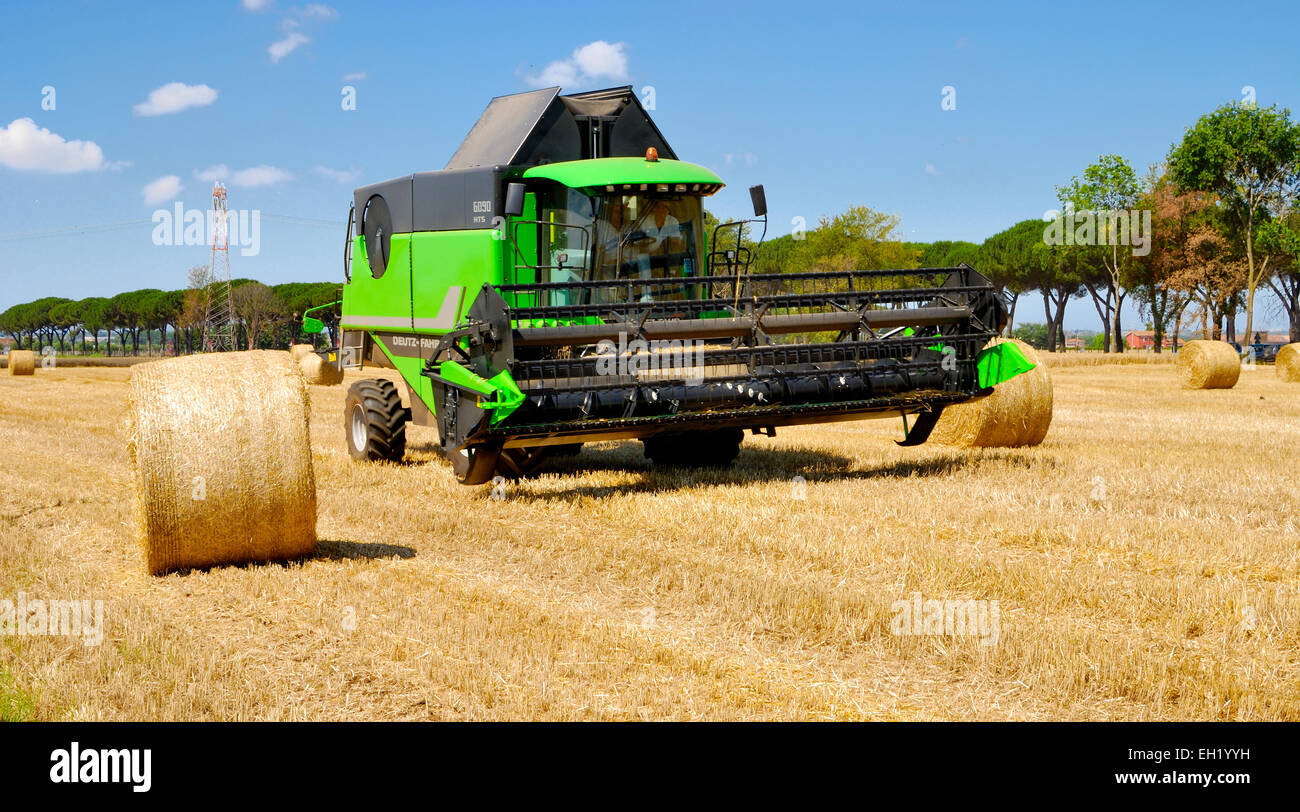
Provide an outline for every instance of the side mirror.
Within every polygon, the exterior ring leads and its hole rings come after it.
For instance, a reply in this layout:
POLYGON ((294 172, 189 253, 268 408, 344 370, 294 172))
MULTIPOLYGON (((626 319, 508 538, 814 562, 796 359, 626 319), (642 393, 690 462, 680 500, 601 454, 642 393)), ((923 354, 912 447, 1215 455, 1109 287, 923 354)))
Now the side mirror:
POLYGON ((507 216, 519 216, 523 213, 525 198, 525 184, 513 182, 507 185, 504 212, 507 216))
POLYGON ((753 207, 755 217, 764 217, 768 212, 764 188, 761 184, 759 185, 751 186, 749 190, 753 207))

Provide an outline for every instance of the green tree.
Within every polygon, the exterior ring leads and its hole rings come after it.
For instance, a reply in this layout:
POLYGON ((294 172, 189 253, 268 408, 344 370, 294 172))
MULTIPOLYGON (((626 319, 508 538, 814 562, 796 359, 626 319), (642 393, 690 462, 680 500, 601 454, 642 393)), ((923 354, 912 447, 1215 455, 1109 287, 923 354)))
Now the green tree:
POLYGON ((187 273, 187 287, 183 293, 183 303, 180 318, 186 336, 186 352, 194 352, 196 333, 198 346, 204 346, 211 309, 212 294, 210 268, 205 265, 191 266, 187 273))
POLYGON ((65 339, 80 325, 80 317, 76 302, 66 299, 61 299, 50 305, 48 312, 48 320, 57 337, 59 353, 65 352, 65 339))
POLYGON ((875 211, 865 206, 852 206, 842 214, 820 218, 818 227, 808 232, 805 239, 794 244, 790 257, 792 264, 800 270, 843 271, 916 267, 919 251, 903 244, 898 233, 899 220, 897 216, 875 211))
POLYGON ((123 355, 127 354, 128 338, 131 338, 132 355, 138 353, 138 332, 141 321, 139 302, 141 295, 140 291, 121 292, 109 299, 105 314, 110 326, 109 355, 111 355, 112 342, 111 333, 116 331, 118 338, 118 344, 123 355))
POLYGON ((754 273, 767 274, 787 272, 794 269, 791 265, 791 257, 796 246, 801 240, 804 235, 787 234, 764 242, 753 247, 753 263, 750 268, 754 273))
MULTIPOLYGON (((109 310, 109 299, 102 297, 91 297, 80 301, 80 314, 83 326, 93 337, 94 350, 97 355, 100 351, 99 340, 100 331, 108 330, 111 326, 107 317, 109 310)), ((85 348, 85 340, 83 334, 83 353, 85 348)))
POLYGON ((23 345, 23 337, 26 331, 23 309, 25 305, 13 305, 0 314, 0 330, 15 339, 15 347, 21 349, 23 345))
POLYGON ((1096 217, 1094 225, 1096 244, 1102 251, 1091 251, 1081 246, 1081 252, 1098 256, 1106 275, 1103 280, 1107 294, 1107 313, 1110 317, 1107 330, 1110 335, 1110 350, 1122 352, 1121 319, 1123 301, 1127 294, 1125 276, 1127 260, 1131 255, 1127 249, 1121 253, 1119 217, 1127 218, 1128 212, 1136 207, 1140 190, 1137 175, 1121 155, 1100 155, 1096 162, 1086 167, 1081 177, 1072 178, 1066 185, 1056 188, 1062 205, 1079 213, 1092 212, 1096 217))
MULTIPOLYGON (((1070 299, 1079 295, 1080 283, 1074 275, 1066 253, 1044 243, 1044 221, 1029 218, 987 238, 980 247, 977 268, 997 284, 1004 286, 1012 295, 1012 317, 1020 295, 1035 289, 1044 296, 1046 345, 1049 350, 1055 350, 1060 339, 1066 307, 1070 299)), ((1014 319, 1007 327, 1014 332, 1014 319)))
MULTIPOLYGON (((1300 210, 1293 209, 1284 217, 1261 224, 1257 238, 1257 248, 1275 260, 1275 275, 1268 280, 1269 287, 1273 290, 1289 319, 1289 334, 1291 342, 1300 342, 1300 210)), ((1253 341, 1253 335, 1247 330, 1247 341, 1253 341)))
POLYGON ((1152 212, 1151 250, 1144 256, 1134 258, 1131 266, 1130 283, 1141 312, 1151 317, 1150 328, 1154 333, 1154 352, 1161 353, 1167 329, 1173 323, 1175 347, 1177 340, 1177 324, 1190 298, 1185 290, 1175 283, 1175 275, 1185 264, 1185 253, 1191 230, 1196 223, 1208 197, 1202 194, 1179 195, 1163 167, 1152 166, 1145 179, 1138 207, 1152 212))
POLYGON ((284 304, 269 287, 258 282, 249 282, 234 289, 232 296, 235 312, 243 325, 249 350, 256 349, 259 339, 270 325, 285 317, 288 312, 284 304))
POLYGON ((1031 323, 1025 323, 1016 328, 1012 336, 1036 348, 1045 350, 1049 349, 1047 337, 1049 328, 1047 324, 1031 323))
POLYGON ((1300 190, 1300 127, 1291 121, 1289 110, 1231 102, 1202 117, 1186 131, 1181 142, 1171 148, 1168 160, 1170 172, 1180 190, 1210 192, 1218 195, 1244 241, 1246 264, 1245 296, 1247 337, 1253 334, 1255 289, 1267 278, 1268 258, 1257 264, 1255 243, 1260 225, 1281 216, 1290 209, 1300 190))
POLYGON ((937 241, 929 244, 908 244, 909 247, 919 249, 919 254, 917 261, 920 267, 955 267, 964 262, 972 267, 976 267, 981 258, 980 246, 972 242, 960 241, 937 241))
MULTIPOLYGON (((271 290, 284 306, 284 315, 269 327, 274 333, 273 343, 277 345, 296 341, 301 336, 301 320, 304 312, 315 307, 324 306, 340 300, 342 295, 341 287, 336 283, 288 283, 272 286, 271 290)), ((337 346, 337 309, 325 309, 313 315, 324 322, 332 344, 337 346)))

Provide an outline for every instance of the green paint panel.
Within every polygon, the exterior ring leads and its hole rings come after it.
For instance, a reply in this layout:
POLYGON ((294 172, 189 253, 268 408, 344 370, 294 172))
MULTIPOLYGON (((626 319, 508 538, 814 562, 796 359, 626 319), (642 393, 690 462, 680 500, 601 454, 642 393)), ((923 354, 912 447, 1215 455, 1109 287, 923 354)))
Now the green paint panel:
MULTIPOLYGON (((438 232, 422 232, 412 235, 414 247, 414 273, 412 277, 411 298, 415 318, 413 332, 424 335, 441 335, 452 329, 465 318, 467 312, 485 284, 501 285, 507 241, 497 238, 498 232, 491 229, 438 232)), ((414 366, 414 375, 403 373, 421 399, 432 412, 434 408, 432 381, 419 374, 424 365, 422 360, 414 366)))
POLYGON ((413 306, 415 332, 428 335, 440 335, 450 330, 460 321, 485 284, 502 285, 504 260, 508 244, 504 239, 497 239, 498 232, 491 229, 438 232, 421 232, 410 235, 414 248, 414 273, 411 279, 410 299, 413 306))
POLYGON ((390 259, 386 270, 378 280, 373 275, 364 250, 364 238, 359 236, 354 239, 351 281, 344 286, 341 327, 351 329, 365 328, 410 329, 411 261, 411 235, 395 234, 391 236, 390 259), (375 317, 384 321, 377 323, 370 322, 364 317, 375 317))
POLYGON ((683 161, 671 160, 648 161, 639 157, 619 157, 560 162, 533 167, 524 172, 525 179, 551 179, 571 188, 583 188, 616 184, 698 184, 723 185, 722 179, 705 167, 683 161))
POLYGON ((1010 342, 1004 342, 984 349, 976 356, 979 386, 987 388, 1001 383, 1036 367, 1016 345, 1010 342))
POLYGON ((524 402, 525 397, 508 372, 504 370, 489 379, 485 379, 453 361, 445 361, 439 365, 438 374, 453 384, 478 393, 485 397, 479 401, 479 407, 492 412, 491 422, 494 426, 504 420, 524 402))
MULTIPOLYGON (((376 280, 366 259, 363 236, 354 238, 351 282, 344 286, 342 327, 438 336, 452 329, 460 321, 485 284, 502 284, 507 242, 496 238, 497 232, 487 229, 397 234, 391 236, 391 257, 386 272, 376 280)), ((384 349, 386 356, 420 399, 433 411, 432 382, 420 374, 425 359, 394 356, 384 349)))
POLYGON ((379 339, 372 333, 371 338, 382 351, 405 381, 427 406, 431 413, 435 412, 433 398, 428 395, 430 381, 421 375, 425 360, 418 358, 405 357, 392 355, 379 339))

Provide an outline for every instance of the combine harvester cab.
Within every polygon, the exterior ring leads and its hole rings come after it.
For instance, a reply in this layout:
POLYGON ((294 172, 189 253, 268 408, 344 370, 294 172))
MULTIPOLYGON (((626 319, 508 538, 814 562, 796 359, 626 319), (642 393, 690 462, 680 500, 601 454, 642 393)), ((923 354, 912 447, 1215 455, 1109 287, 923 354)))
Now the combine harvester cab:
MULTIPOLYGON (((552 451, 570 451, 589 441, 640 439, 656 463, 726 464, 736 456, 745 431, 772 434, 777 427, 883 416, 903 416, 907 446, 924 442, 944 406, 988 394, 992 385, 1028 367, 1011 343, 983 348, 1006 325, 1006 305, 999 291, 972 267, 753 274, 735 222, 705 234, 703 200, 724 185, 711 170, 678 159, 629 87, 566 96, 553 88, 494 98, 444 170, 416 174, 356 189, 349 229, 349 269, 342 299, 340 363, 396 368, 409 391, 409 414, 391 382, 362 380, 350 390, 346 415, 350 453, 361 459, 401 459, 406 420, 435 426, 458 479, 467 485, 530 472, 552 451), (717 248, 734 227, 735 248, 717 248)), ((752 188, 756 218, 767 229, 763 187, 752 188)))

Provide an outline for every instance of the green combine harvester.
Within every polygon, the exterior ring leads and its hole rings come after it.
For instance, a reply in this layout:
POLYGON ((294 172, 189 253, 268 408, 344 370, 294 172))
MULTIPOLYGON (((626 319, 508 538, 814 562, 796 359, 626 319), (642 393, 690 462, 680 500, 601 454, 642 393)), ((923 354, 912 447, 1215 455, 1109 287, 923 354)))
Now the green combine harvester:
MULTIPOLYGON (((435 426, 458 481, 471 485, 531 473, 552 453, 572 453, 585 442, 638 439, 654 463, 721 466, 734 460, 746 431, 772 435, 777 427, 886 416, 903 417, 906 446, 924 443, 944 407, 989 394, 993 385, 1031 366, 1010 343, 983 349, 1005 326, 1008 310, 999 290, 971 267, 750 274, 751 252, 740 239, 746 223, 767 224, 763 187, 750 188, 755 219, 721 225, 706 234, 703 201, 724 185, 710 169, 679 160, 630 87, 566 95, 552 88, 494 98, 444 169, 418 173, 356 189, 349 222, 337 363, 343 368, 369 365, 396 369, 408 390, 410 409, 388 379, 360 380, 349 389, 345 417, 349 451, 358 460, 401 460, 407 422, 435 426)), ((310 318, 304 329, 319 331, 320 319, 310 318)))

